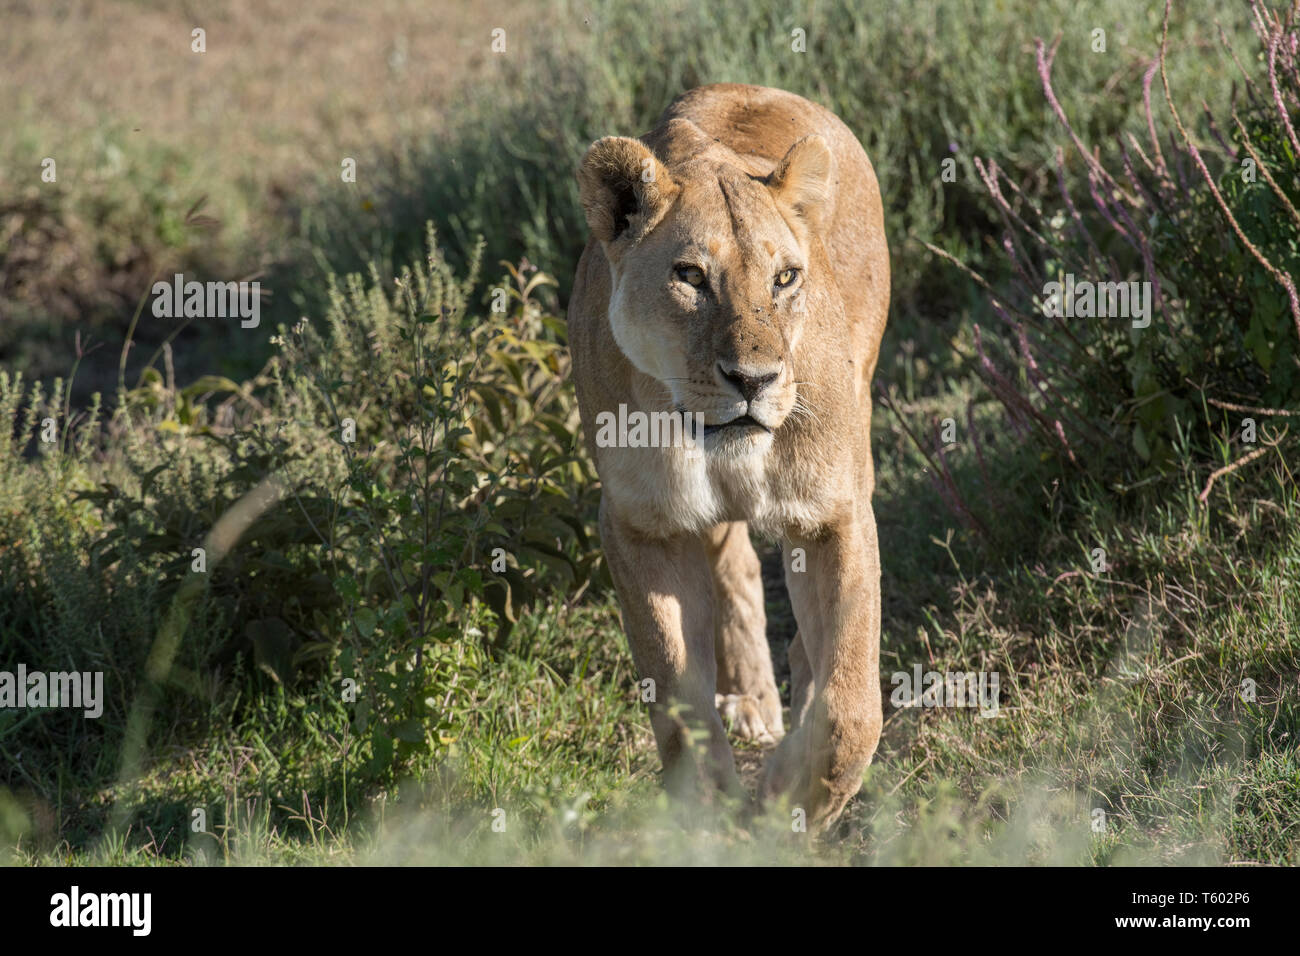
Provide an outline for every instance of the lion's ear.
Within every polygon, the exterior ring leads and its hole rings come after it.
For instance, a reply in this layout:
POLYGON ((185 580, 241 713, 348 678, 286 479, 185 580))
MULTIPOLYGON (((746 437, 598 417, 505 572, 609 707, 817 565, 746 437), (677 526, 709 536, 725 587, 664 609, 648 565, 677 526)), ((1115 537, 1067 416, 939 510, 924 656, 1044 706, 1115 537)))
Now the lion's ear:
POLYGON ((606 137, 595 142, 588 150, 578 171, 580 198, 590 230, 597 239, 607 243, 621 237, 630 230, 642 231, 654 225, 671 200, 677 188, 666 168, 641 141, 625 137, 606 137))
POLYGON ((815 229, 820 230, 829 209, 833 175, 833 156, 824 138, 815 133, 797 141, 791 146, 769 178, 768 183, 778 198, 800 215, 815 229))

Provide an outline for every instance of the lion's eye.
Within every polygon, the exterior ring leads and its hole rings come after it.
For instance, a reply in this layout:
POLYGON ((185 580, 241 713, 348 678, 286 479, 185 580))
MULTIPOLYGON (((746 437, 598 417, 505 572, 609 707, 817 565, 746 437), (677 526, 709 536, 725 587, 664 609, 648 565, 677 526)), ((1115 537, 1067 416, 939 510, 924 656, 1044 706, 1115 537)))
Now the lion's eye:
POLYGON ((778 274, 775 278, 774 283, 777 288, 784 288, 789 286, 794 282, 798 275, 798 269, 785 269, 778 274))
POLYGON ((677 279, 690 285, 697 288, 703 285, 705 277, 703 272, 699 267, 682 265, 675 267, 674 272, 677 279))

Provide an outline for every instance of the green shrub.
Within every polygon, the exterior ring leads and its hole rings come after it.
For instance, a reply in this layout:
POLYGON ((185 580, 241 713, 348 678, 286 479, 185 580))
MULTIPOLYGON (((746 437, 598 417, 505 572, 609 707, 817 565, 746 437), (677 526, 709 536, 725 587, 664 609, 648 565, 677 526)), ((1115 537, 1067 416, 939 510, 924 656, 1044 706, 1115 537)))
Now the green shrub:
MULTIPOLYGON (((1286 439, 1285 420, 1300 411, 1300 306, 1292 277, 1300 271, 1300 149, 1291 130, 1300 96, 1295 70, 1296 28, 1255 3, 1263 51, 1248 79, 1245 101, 1231 111, 1226 141, 1208 110, 1204 122, 1212 143, 1195 142, 1169 88, 1163 90, 1167 121, 1150 111, 1146 143, 1133 136, 1116 143, 1117 171, 1111 173, 1060 107, 1057 115, 1074 145, 1072 178, 1064 150, 1057 158, 1058 197, 1053 201, 1033 202, 995 161, 977 164, 1003 221, 1002 243, 1014 278, 998 283, 980 278, 1002 323, 993 329, 974 328, 973 349, 988 394, 1001 406, 1007 430, 1062 467, 1057 477, 1074 475, 1118 489, 1143 487, 1163 493, 1181 481, 1185 470, 1249 463, 1286 439), (1069 318, 1047 290, 1071 277, 1094 282, 1146 282, 1152 294, 1148 328, 1131 315, 1069 318), (1156 136, 1162 124, 1169 136, 1164 147, 1156 136)), ((1171 65, 1164 45, 1131 99, 1156 98, 1171 65)), ((1057 107, 1051 71, 1054 53, 1039 43, 1039 72, 1047 98, 1057 107)), ((943 480, 948 500, 965 499, 949 474, 943 480)))
MULTIPOLYGON (((333 287, 323 334, 303 322, 279 339, 285 359, 280 407, 297 407, 297 427, 345 458, 347 472, 339 489, 301 487, 295 498, 308 494, 331 500, 333 511, 316 527, 346 616, 338 673, 357 676, 363 694, 356 712, 356 731, 370 736, 374 767, 388 770, 394 742, 399 759, 454 735, 461 713, 456 705, 472 691, 488 642, 480 639, 494 611, 504 638, 522 610, 545 591, 575 593, 590 584, 594 559, 589 537, 595 517, 590 465, 579 451, 576 402, 563 380, 567 369, 560 322, 544 314, 533 295, 549 278, 509 267, 513 280, 494 297, 504 306, 485 323, 468 305, 478 261, 458 280, 434 247, 431 232, 425 262, 402 270, 391 294, 354 276, 333 287)), ((291 474, 294 464, 285 458, 281 471, 291 474)))
MULTIPOLYGON (((596 501, 594 473, 577 437, 578 413, 567 375, 563 325, 548 311, 550 278, 528 265, 508 266, 487 311, 469 302, 478 262, 459 279, 432 245, 427 255, 388 284, 354 275, 334 281, 322 321, 280 328, 277 354, 259 377, 242 385, 209 375, 182 389, 150 367, 135 389, 121 391, 117 411, 101 432, 93 418, 70 429, 62 448, 43 446, 37 434, 47 417, 67 426, 66 388, 58 381, 52 394, 0 375, 0 479, 15 505, 0 517, 0 666, 56 660, 111 673, 114 706, 95 731, 108 739, 95 750, 58 747, 72 729, 50 720, 22 730, 26 753, 46 753, 50 776, 21 782, 52 794, 60 775, 81 779, 114 771, 132 708, 145 699, 158 727, 195 721, 243 697, 245 709, 277 685, 307 704, 304 721, 349 704, 353 772, 377 782, 443 753, 463 718, 478 675, 508 648, 512 626, 533 603, 581 593, 602 578, 592 542, 596 501), (35 463, 23 455, 47 447, 35 463)), ((19 729, 0 725, 0 747, 19 729)))

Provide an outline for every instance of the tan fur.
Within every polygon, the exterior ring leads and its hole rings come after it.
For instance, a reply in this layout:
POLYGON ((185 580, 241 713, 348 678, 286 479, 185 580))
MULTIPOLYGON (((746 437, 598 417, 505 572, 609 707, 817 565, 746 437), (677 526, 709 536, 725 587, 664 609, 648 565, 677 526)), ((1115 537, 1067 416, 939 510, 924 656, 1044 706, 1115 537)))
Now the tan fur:
POLYGON ((731 792, 740 790, 722 716, 741 737, 771 741, 783 737, 781 710, 766 641, 762 584, 748 529, 782 537, 787 581, 799 630, 790 652, 793 683, 792 729, 767 761, 761 795, 789 795, 815 830, 834 820, 857 790, 880 737, 882 707, 879 681, 880 569, 872 496, 869 389, 889 304, 889 265, 878 186, 871 165, 855 137, 831 112, 780 90, 727 84, 696 88, 675 100, 655 130, 638 140, 614 136, 593 143, 579 169, 580 194, 592 236, 579 263, 568 317, 575 381, 588 445, 602 479, 601 532, 636 666, 657 687, 651 717, 669 788, 690 791, 702 777, 731 792), (620 406, 647 412, 689 410, 716 426, 746 414, 767 428, 734 425, 707 438, 702 456, 677 448, 597 447, 595 415, 620 406), (705 726, 699 762, 685 742, 683 717, 705 726), (680 278, 683 264, 704 270, 699 290, 680 278), (776 288, 775 277, 789 267, 800 271, 790 288, 776 288), (800 555, 807 570, 791 568, 800 555))

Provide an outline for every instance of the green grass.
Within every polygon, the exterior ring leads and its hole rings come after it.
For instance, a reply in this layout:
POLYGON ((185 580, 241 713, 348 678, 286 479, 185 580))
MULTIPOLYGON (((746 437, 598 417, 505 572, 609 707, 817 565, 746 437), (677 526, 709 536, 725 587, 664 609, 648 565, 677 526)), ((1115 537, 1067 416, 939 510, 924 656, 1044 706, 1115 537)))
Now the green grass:
MULTIPOLYGON (((1002 717, 986 721, 964 710, 889 709, 882 745, 859 798, 826 846, 810 845, 778 809, 763 819, 687 815, 667 805, 658 790, 656 756, 613 604, 607 599, 537 608, 511 635, 511 650, 486 663, 461 725, 444 754, 412 764, 407 778, 387 784, 347 779, 356 739, 330 680, 288 691, 260 673, 229 675, 227 690, 196 723, 159 729, 143 779, 116 783, 112 767, 83 767, 62 783, 65 801, 4 816, 20 863, 335 863, 558 862, 1157 863, 1297 862, 1300 776, 1295 744, 1300 718, 1294 695, 1300 655, 1300 503, 1289 481, 1269 490, 1265 479, 1230 483, 1212 513, 1184 501, 1120 518, 1106 499, 1078 502, 1083 516, 1069 527, 1046 525, 1032 561, 1000 566, 982 565, 978 543, 959 531, 944 546, 931 492, 924 484, 881 496, 886 605, 882 677, 922 661, 929 670, 997 670, 1002 676, 1002 717), (1104 540, 1113 573, 1092 575, 1084 545, 1104 540), (112 835, 105 825, 118 798, 131 808, 131 833, 112 835), (188 828, 195 807, 207 813, 207 835, 188 828), (1257 683, 1254 702, 1241 699, 1245 677, 1257 683), (1097 809, 1105 811, 1105 833, 1090 830, 1097 809), (492 830, 496 809, 504 810, 505 832, 492 830)), ((882 488, 916 464, 882 455, 882 488)), ((97 728, 111 741, 123 728, 97 728)))

